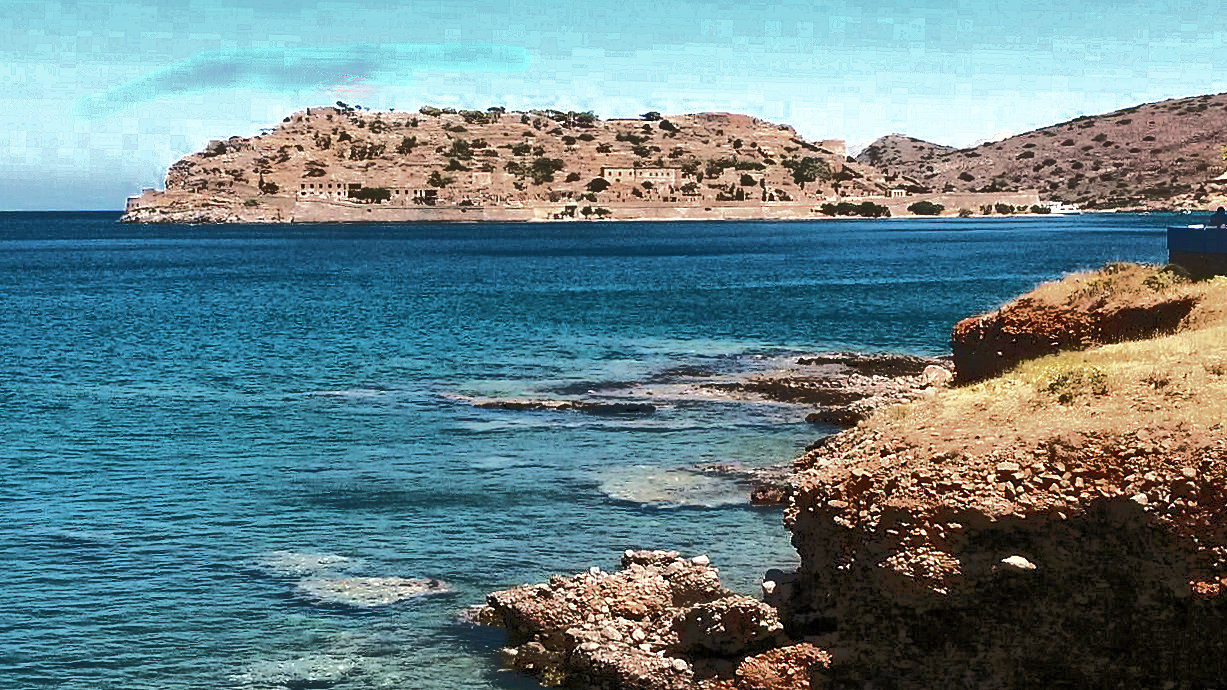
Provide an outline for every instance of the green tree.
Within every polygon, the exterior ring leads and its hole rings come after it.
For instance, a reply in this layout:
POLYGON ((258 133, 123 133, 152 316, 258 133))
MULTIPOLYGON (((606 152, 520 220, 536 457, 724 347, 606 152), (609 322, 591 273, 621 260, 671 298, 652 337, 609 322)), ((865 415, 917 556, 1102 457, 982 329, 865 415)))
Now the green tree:
POLYGON ((450 149, 444 154, 449 157, 462 160, 468 160, 472 158, 472 147, 468 141, 457 138, 452 141, 450 149))
POLYGON ((597 177, 592 180, 586 185, 586 189, 590 191, 590 192, 599 193, 604 191, 610 187, 610 183, 605 179, 601 177, 597 177))
POLYGON ((361 187, 349 193, 350 198, 367 203, 381 203, 390 199, 391 195, 391 191, 387 188, 381 187, 361 187))
POLYGON ((565 163, 559 159, 553 159, 545 157, 539 157, 533 161, 528 170, 528 174, 533 180, 535 184, 541 184, 554 181, 554 173, 565 169, 565 163))
POLYGON ((805 157, 800 159, 792 159, 784 161, 783 165, 791 171, 793 181, 803 189, 806 183, 814 182, 820 179, 829 180, 832 175, 830 167, 826 161, 812 157, 805 157))
POLYGON ((945 207, 943 205, 934 203, 927 200, 923 200, 918 202, 914 203, 907 207, 909 212, 918 215, 935 216, 941 214, 945 207))
POLYGON ((411 153, 419 144, 418 140, 416 136, 407 136, 402 138, 396 149, 399 154, 406 155, 411 153))

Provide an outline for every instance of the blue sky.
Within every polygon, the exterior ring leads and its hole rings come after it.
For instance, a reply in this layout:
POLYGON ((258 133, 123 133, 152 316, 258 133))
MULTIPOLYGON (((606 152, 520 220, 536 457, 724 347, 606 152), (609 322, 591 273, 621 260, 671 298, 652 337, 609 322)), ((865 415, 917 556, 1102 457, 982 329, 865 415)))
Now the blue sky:
POLYGON ((787 123, 811 138, 841 137, 856 147, 893 131, 947 144, 968 145, 1073 117, 1170 97, 1227 91, 1227 6, 1221 0, 1003 3, 990 0, 849 0, 787 3, 647 1, 519 0, 283 1, 275 0, 44 1, 0 0, 0 205, 0 209, 119 209, 127 195, 160 183, 167 165, 216 137, 254 134, 295 110, 340 99, 372 107, 416 108, 423 105, 594 110, 602 116, 717 110, 744 112, 787 123))

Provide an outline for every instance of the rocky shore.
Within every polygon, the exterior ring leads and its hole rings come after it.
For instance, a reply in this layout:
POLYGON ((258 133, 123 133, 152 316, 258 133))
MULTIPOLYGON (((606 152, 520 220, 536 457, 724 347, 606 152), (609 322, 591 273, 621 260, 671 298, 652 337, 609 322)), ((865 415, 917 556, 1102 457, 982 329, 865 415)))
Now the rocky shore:
MULTIPOLYGON (((1227 278, 1193 284, 1162 268, 1115 266, 1048 285, 955 333, 996 334, 962 339, 959 378, 981 382, 909 397, 816 444, 797 460, 787 481, 785 521, 801 559, 797 571, 765 573, 762 600, 727 592, 707 558, 685 559, 673 552, 628 552, 618 573, 591 572, 491 594, 481 619, 508 630, 508 664, 551 685, 600 688, 797 689, 827 687, 1151 687, 1216 687, 1227 674, 1227 596, 1227 421, 1227 278), (1001 333, 1028 334, 1027 313, 1048 340, 1037 352, 1021 347, 1009 358, 1000 354, 1001 333), (1106 316, 1149 313, 1144 319, 1106 316)), ((806 396, 805 386, 777 382, 775 396, 806 396)), ((763 387, 748 383, 737 392, 760 393, 763 387)), ((923 377, 912 368, 898 374, 923 377)))
POLYGON ((731 592, 721 585, 718 572, 703 555, 688 559, 672 551, 626 551, 619 572, 605 573, 596 568, 570 577, 554 577, 546 584, 525 586, 491 594, 477 620, 504 628, 509 635, 504 657, 509 666, 532 675, 547 685, 593 688, 683 690, 687 688, 732 689, 770 688, 778 678, 789 677, 808 684, 809 673, 830 661, 826 653, 807 644, 790 645, 775 609, 759 600, 731 592))

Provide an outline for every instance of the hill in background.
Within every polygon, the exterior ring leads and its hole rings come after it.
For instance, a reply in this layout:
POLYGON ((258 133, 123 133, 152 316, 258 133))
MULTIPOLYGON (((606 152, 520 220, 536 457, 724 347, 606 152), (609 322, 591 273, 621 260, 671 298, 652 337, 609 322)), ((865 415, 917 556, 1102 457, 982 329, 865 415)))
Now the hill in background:
POLYGON ((856 159, 881 171, 884 175, 907 177, 915 186, 935 192, 994 191, 1037 188, 1045 199, 1095 208, 1143 208, 1202 205, 1218 197, 1227 186, 1208 182, 1223 171, 1222 151, 1227 142, 1227 93, 1149 103, 1101 115, 1083 117, 972 148, 955 149, 899 135, 883 137, 866 148, 856 159))

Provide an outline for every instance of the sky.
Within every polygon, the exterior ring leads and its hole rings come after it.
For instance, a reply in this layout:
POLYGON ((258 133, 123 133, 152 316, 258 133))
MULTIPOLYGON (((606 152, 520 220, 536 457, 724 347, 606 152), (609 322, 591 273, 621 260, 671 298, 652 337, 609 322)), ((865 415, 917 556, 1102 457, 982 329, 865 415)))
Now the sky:
POLYGON ((792 125, 807 138, 844 138, 855 149, 885 134, 902 133, 943 144, 966 146, 1069 119, 1155 100, 1227 91, 1227 4, 1219 0, 1108 0, 1005 2, 993 0, 827 0, 770 3, 675 0, 378 0, 84 0, 0 1, 0 210, 121 209, 126 196, 161 185, 167 166, 213 139, 256 134, 297 110, 341 100, 373 108, 415 110, 422 105, 590 110, 605 118, 659 112, 734 111, 792 125))

